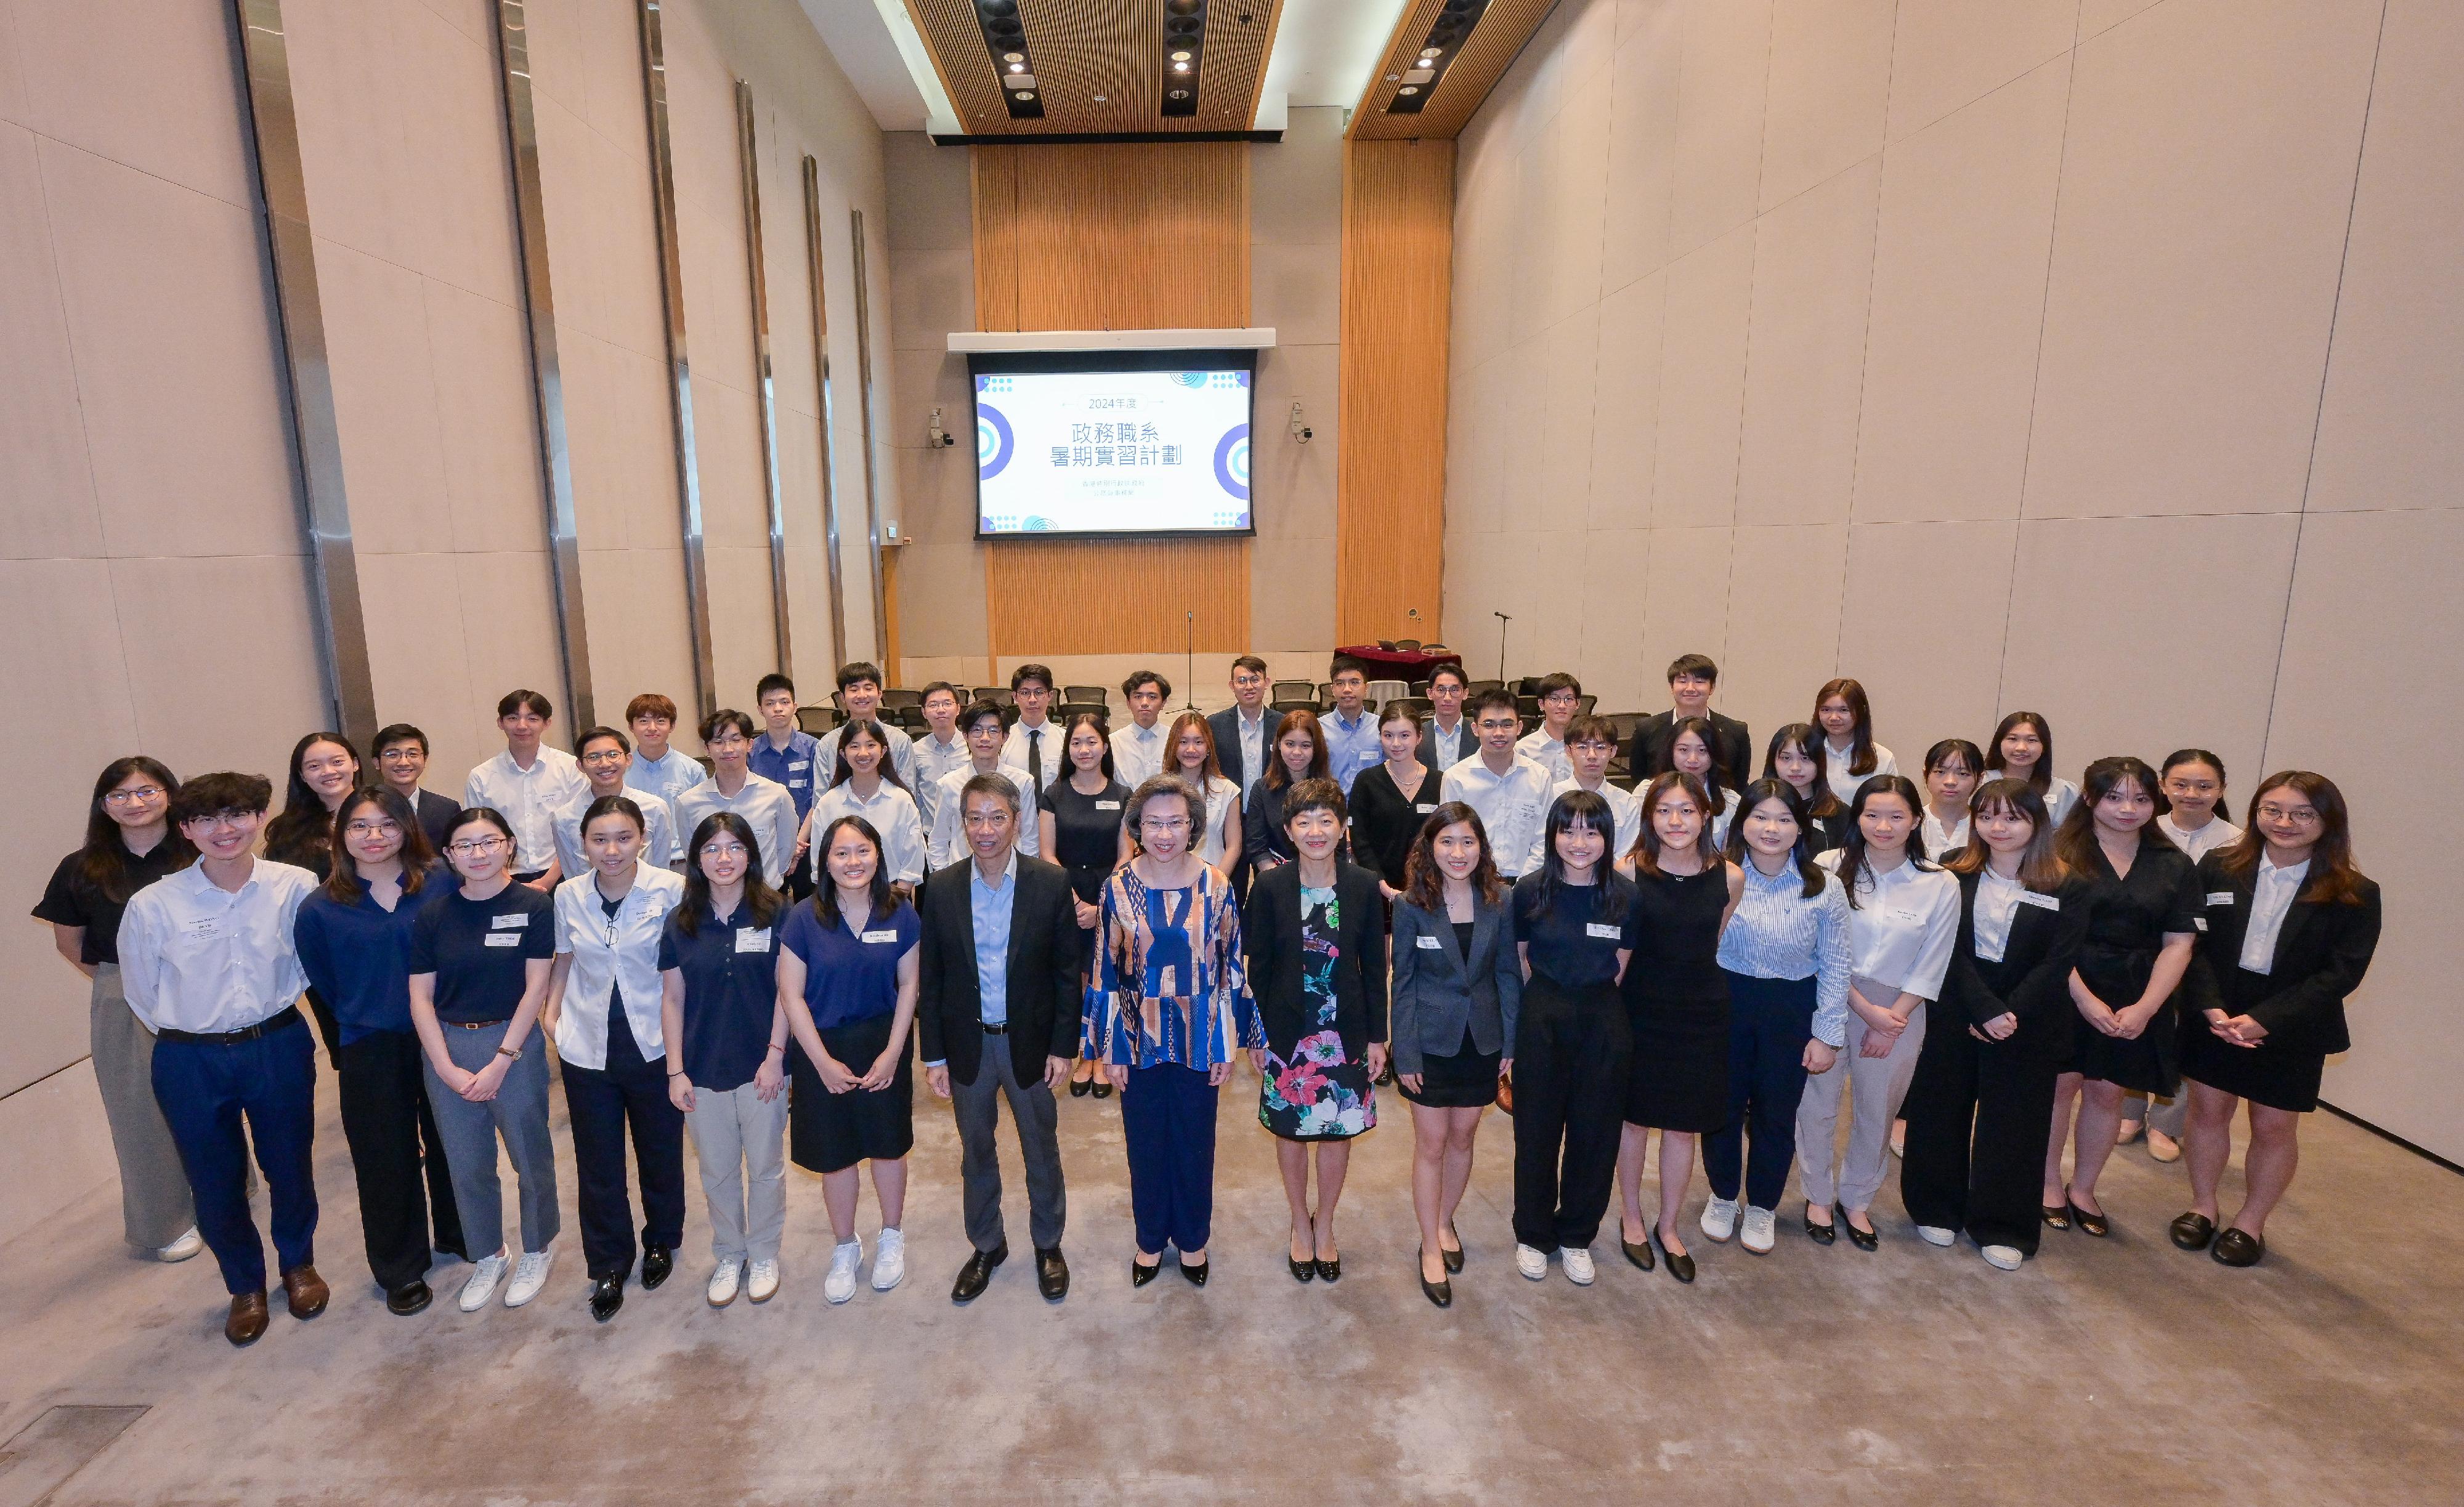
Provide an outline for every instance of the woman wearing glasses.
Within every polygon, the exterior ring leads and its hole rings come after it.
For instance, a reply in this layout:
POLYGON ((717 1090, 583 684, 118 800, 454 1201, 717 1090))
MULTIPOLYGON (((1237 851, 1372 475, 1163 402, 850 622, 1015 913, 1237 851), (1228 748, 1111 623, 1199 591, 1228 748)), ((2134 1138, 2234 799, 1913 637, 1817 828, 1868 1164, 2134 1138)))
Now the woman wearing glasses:
POLYGON ((90 980, 90 1049, 121 1182, 123 1236, 132 1249, 165 1261, 187 1260, 202 1249, 188 1183, 152 1086, 153 1035, 128 1006, 121 983, 118 935, 124 907, 136 891, 195 861, 196 851, 167 819, 168 801, 180 785, 167 767, 145 755, 130 755, 107 764, 95 783, 82 847, 60 860, 33 916, 51 925, 59 955, 90 980))
POLYGON ((553 953, 553 897, 512 880, 515 840, 509 820, 491 807, 463 810, 449 837, 446 855, 454 885, 419 906, 406 961, 409 1017, 425 1053, 427 1095, 453 1181, 453 1203, 475 1268, 457 1300, 461 1312, 474 1312, 488 1302, 506 1272, 497 1146, 499 1137, 517 1176, 522 1252, 503 1301, 520 1307, 537 1296, 548 1276, 559 1221, 557 1177, 548 1119, 548 1066, 538 1024, 548 988, 553 953))

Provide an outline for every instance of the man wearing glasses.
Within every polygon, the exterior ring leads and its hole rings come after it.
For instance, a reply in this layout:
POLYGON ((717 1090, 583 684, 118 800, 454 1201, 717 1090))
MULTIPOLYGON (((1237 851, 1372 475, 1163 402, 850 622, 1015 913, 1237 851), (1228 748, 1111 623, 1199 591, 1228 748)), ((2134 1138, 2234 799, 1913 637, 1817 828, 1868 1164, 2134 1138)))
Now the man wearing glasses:
POLYGON ((155 1091, 194 1193, 198 1230, 216 1258, 231 1300, 224 1333, 234 1346, 254 1343, 267 1326, 266 1263, 247 1188, 251 1146, 267 1183, 277 1266, 291 1314, 305 1321, 324 1311, 330 1292, 312 1265, 318 1212, 312 1156, 315 1106, 314 1044, 296 1001, 307 984, 293 940, 297 910, 319 883, 306 869, 256 858, 253 852, 273 793, 270 781, 259 775, 217 772, 187 781, 172 797, 168 817, 199 853, 198 863, 142 889, 129 902, 119 936, 124 987, 131 1011, 157 1035, 152 1070, 155 1091))
POLYGON ((645 816, 645 835, 642 854, 649 863, 680 870, 684 855, 683 835, 676 830, 676 819, 668 802, 655 795, 627 785, 631 758, 631 744, 623 732, 604 725, 586 731, 576 744, 581 770, 588 783, 585 790, 569 800, 556 816, 555 840, 561 873, 568 878, 585 872, 589 867, 581 834, 583 817, 598 798, 621 795, 634 800, 645 816))
POLYGON ((1544 820, 1553 784, 1546 769, 1515 749, 1521 722, 1513 695, 1501 689, 1485 692, 1472 703, 1469 716, 1480 740, 1480 752, 1450 768, 1441 778, 1441 800, 1466 802, 1480 815, 1500 877, 1511 881, 1538 868, 1544 820))
POLYGON ((426 733, 417 727, 404 722, 385 727, 377 733, 372 751, 382 781, 404 797, 411 806, 433 851, 442 854, 462 808, 454 798, 423 789, 421 785, 430 754, 426 733))
POLYGON ((687 842, 704 819, 719 810, 734 811, 747 821, 758 839, 765 880, 775 888, 782 887, 783 878, 798 856, 800 823, 791 795, 784 787, 751 771, 747 764, 757 732, 752 718, 740 710, 721 710, 705 718, 698 731, 713 764, 712 778, 680 792, 673 806, 673 826, 680 840, 687 842))

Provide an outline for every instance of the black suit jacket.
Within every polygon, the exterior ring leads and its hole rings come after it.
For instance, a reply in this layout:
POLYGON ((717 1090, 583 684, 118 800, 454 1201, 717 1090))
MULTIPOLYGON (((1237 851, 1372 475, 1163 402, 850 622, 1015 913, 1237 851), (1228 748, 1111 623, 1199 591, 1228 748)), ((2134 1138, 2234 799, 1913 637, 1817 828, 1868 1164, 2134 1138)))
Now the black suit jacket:
POLYGON ((2067 1023, 2077 1019, 2067 981, 2088 928, 2090 885, 2077 876, 2067 878, 2049 898, 2057 908, 2023 900, 2016 907, 2000 962, 1980 961, 1975 953, 1974 910, 1980 875, 1959 874, 1962 904, 1947 989, 1971 1024, 1981 1025, 2007 1013, 2018 1016, 2022 1035, 2036 1037, 2050 1034, 2065 1044, 2072 1038, 2067 1023))
MULTIPOLYGON (((1730 791, 1740 790, 1753 778, 1752 748, 1748 725, 1713 710, 1707 713, 1714 734, 1714 761, 1722 773, 1724 785, 1730 791)), ((1648 717, 1638 725, 1628 750, 1629 769, 1639 788, 1663 770, 1676 715, 1673 709, 1648 717)))
POLYGON ((463 810, 459 802, 451 797, 422 788, 417 791, 415 814, 422 828, 439 858, 443 858, 445 845, 463 810))
MULTIPOLYGON (((1058 864, 1018 854, 1011 923, 1006 950, 1007 1037, 1014 1074, 1022 1085, 1042 1079, 1047 1057, 1077 1058, 1082 1031, 1079 970, 1081 940, 1067 872, 1058 864)), ((919 997, 915 1019, 922 1061, 946 1061, 954 1082, 973 1084, 985 1049, 970 894, 972 856, 928 876, 920 895, 919 997)))
POLYGON ((2359 985, 2371 961, 2382 927, 2381 894, 2375 883, 2363 879, 2358 904, 2323 904, 2296 899, 2278 930, 2269 974, 2244 974, 2239 962, 2249 924, 2257 868, 2235 877, 2225 872, 2218 853, 2211 853, 2197 867, 2204 901, 2197 950, 2188 977, 2186 1030, 2207 1030, 2205 1011, 2221 1008, 2228 1016, 2247 1014, 2269 1032, 2263 1045, 2280 1045, 2327 1054, 2350 1049, 2343 1001, 2359 985))
MULTIPOLYGON (((1218 763, 1224 776, 1238 786, 1244 786, 1250 773, 1245 768, 1239 733, 1240 710, 1235 706, 1211 714, 1207 720, 1215 741, 1218 763)), ((1271 758, 1275 728, 1280 718, 1269 710, 1264 715, 1264 736, 1262 740, 1262 757, 1271 758)))
MULTIPOLYGON (((1449 765, 1440 760, 1433 732, 1434 716, 1420 719, 1417 757, 1423 767, 1442 776, 1449 765)), ((1466 716, 1459 722, 1460 739, 1457 746, 1458 759, 1472 757, 1480 752, 1479 736, 1466 716)))
MULTIPOLYGON (((1269 1048, 1287 1061, 1304 1031, 1308 1007, 1303 989, 1303 947, 1299 863, 1289 863, 1262 872, 1253 885, 1243 921, 1246 966, 1269 1048)), ((1348 1060, 1361 1060, 1368 1044, 1388 1039, 1388 976, 1384 902, 1375 872, 1340 860, 1336 866, 1340 957, 1333 971, 1337 1027, 1348 1060)))

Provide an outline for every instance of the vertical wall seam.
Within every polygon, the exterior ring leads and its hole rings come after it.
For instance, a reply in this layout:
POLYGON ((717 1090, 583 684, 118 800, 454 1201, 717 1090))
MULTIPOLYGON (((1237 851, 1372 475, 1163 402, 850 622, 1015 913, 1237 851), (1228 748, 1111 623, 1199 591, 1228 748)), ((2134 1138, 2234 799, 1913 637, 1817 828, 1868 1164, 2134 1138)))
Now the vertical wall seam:
POLYGON ((1853 552, 1862 437, 1862 403, 1870 370, 1873 294, 1878 281, 1880 228, 1889 143, 1889 107, 1896 82, 1897 27, 1902 6, 1894 0, 1891 56, 1886 72, 1883 110, 1882 145, 1876 151, 1876 188, 1872 233, 1869 239, 1868 284, 1866 292, 1849 471, 1838 605, 1835 622, 1832 661, 1834 677, 1844 670, 1844 634, 1849 588, 1849 560, 1853 552))

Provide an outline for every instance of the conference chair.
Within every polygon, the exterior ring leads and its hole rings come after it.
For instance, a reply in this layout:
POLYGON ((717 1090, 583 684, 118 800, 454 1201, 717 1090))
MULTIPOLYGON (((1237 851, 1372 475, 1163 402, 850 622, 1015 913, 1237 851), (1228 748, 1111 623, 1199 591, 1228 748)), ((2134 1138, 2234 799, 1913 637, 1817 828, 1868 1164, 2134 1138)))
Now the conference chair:
POLYGON ((909 708, 920 709, 923 697, 919 690, 902 688, 884 688, 880 693, 881 706, 886 710, 909 708))
POLYGON ((1398 696, 1392 701, 1380 707, 1381 718, 1386 712, 1398 710, 1417 717, 1425 718, 1433 713, 1435 704, 1424 696, 1398 696))
POLYGON ((1109 706, 1109 692, 1106 688, 1094 686, 1070 685, 1061 688, 1064 704, 1076 704, 1101 708, 1109 706))
POLYGON ((1015 693, 1007 687, 978 687, 973 688, 973 699, 991 702, 1000 707, 1010 708, 1015 706, 1015 693))
POLYGON ((1489 691, 1504 688, 1504 682, 1496 679, 1470 681, 1466 688, 1466 698, 1475 698, 1489 691))
POLYGON ((840 721, 840 713, 833 709, 817 706, 798 707, 796 715, 799 729, 809 735, 819 737, 829 732, 840 721))
POLYGON ((1277 704, 1288 701, 1296 703, 1312 702, 1316 699, 1316 684, 1307 681, 1276 680, 1270 682, 1269 692, 1270 703, 1277 704))
POLYGON ((1071 700, 1064 702, 1052 716, 1054 720, 1066 726, 1072 718, 1081 713, 1091 713, 1104 720, 1109 725, 1110 710, 1107 703, 1071 700))

